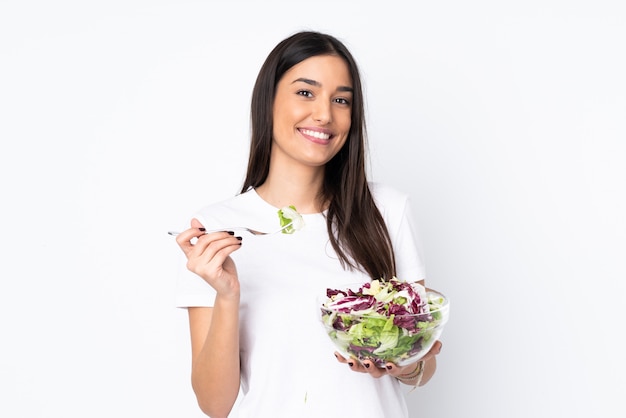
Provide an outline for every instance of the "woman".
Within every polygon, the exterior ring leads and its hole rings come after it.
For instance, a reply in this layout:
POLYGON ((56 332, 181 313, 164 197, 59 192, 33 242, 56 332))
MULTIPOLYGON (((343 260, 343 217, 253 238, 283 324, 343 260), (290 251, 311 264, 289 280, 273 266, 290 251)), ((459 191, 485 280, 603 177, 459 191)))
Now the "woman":
POLYGON ((423 362, 400 367, 388 362, 385 368, 344 358, 336 353, 319 320, 320 315, 316 297, 329 287, 338 288, 379 278, 397 277, 409 281, 424 280, 424 273, 410 220, 410 209, 405 195, 383 186, 368 183, 365 171, 365 131, 363 97, 359 73, 354 59, 344 45, 334 37, 316 32, 299 32, 280 42, 269 55, 257 78, 252 97, 252 140, 247 174, 240 195, 202 209, 191 221, 191 227, 176 238, 186 257, 187 275, 181 278, 177 305, 188 309, 192 347, 192 384, 200 407, 209 417, 227 417, 236 401, 240 386, 244 395, 239 407, 240 417, 408 417, 403 388, 428 382, 435 370, 435 357, 441 345, 438 341, 423 362), (271 231, 279 227, 278 209, 293 204, 304 219, 306 227, 294 233, 238 237, 231 232, 204 233, 204 229, 218 229, 233 224, 271 231))

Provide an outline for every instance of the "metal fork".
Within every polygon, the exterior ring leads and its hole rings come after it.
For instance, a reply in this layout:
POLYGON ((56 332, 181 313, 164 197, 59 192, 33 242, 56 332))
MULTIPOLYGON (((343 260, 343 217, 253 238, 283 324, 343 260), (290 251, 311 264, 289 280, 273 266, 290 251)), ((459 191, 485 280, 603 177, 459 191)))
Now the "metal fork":
MULTIPOLYGON (((250 233, 253 235, 268 235, 275 234, 284 230, 293 224, 293 222, 289 222, 291 223, 287 224, 276 230, 271 232, 266 232, 260 231, 245 227, 234 227, 217 229, 213 230, 209 230, 205 231, 205 234, 216 232, 235 231, 245 231, 250 233)), ((168 231, 169 235, 175 236, 181 233, 177 231, 168 231)))

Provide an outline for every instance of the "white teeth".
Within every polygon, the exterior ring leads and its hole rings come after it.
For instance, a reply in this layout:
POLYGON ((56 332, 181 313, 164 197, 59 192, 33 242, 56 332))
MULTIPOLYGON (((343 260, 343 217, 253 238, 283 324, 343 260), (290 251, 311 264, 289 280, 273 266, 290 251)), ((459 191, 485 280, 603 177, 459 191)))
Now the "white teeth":
POLYGON ((314 137, 320 139, 327 140, 330 138, 330 134, 323 133, 321 132, 303 129, 301 132, 306 135, 314 137))

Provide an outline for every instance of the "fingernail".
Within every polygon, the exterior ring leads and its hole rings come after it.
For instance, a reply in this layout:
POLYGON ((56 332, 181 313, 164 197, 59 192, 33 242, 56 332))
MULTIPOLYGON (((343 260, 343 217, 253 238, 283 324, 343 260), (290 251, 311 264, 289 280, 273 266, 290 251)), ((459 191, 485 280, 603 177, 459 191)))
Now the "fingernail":
POLYGON ((370 363, 364 363, 364 365, 367 369, 368 368, 370 367, 370 363))
POLYGON ((234 231, 228 231, 226 232, 230 235, 234 235, 234 231))
POLYGON ((205 232, 206 230, 206 228, 202 227, 198 228, 200 230, 198 231, 205 232))
POLYGON ((354 363, 352 362, 350 362, 348 363, 350 367, 353 367, 354 365, 354 363))
POLYGON ((242 239, 242 237, 240 236, 238 236, 235 238, 241 241, 242 239))
POLYGON ((389 370, 393 369, 392 368, 392 366, 390 365, 386 365, 386 369, 389 370))

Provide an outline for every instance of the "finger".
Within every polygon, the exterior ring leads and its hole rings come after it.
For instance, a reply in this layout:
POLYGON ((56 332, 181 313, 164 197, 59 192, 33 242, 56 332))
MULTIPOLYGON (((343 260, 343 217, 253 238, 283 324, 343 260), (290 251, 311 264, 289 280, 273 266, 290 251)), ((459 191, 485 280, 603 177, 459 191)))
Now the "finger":
POLYGON ((204 231, 199 228, 189 228, 176 236, 176 241, 179 246, 186 255, 193 250, 194 246, 193 240, 205 234, 204 231))
POLYGON ((379 378, 384 375, 387 374, 387 369, 385 369, 377 367, 375 363, 369 360, 363 360, 362 363, 363 366, 370 375, 375 378, 379 378))
POLYGON ((191 251, 195 243, 193 240, 204 234, 205 229, 202 223, 196 218, 192 218, 190 224, 190 228, 178 234, 176 241, 186 255, 190 251, 191 251))
POLYGON ((181 233, 176 237, 176 241, 186 255, 190 251, 194 245, 192 242, 193 239, 198 237, 204 233, 204 227, 197 218, 192 218, 190 225, 191 227, 181 233))
POLYGON ((235 237, 225 232, 219 232, 204 235, 198 238, 198 240, 191 250, 187 253, 188 259, 188 267, 193 268, 211 265, 215 267, 221 266, 229 255, 241 247, 242 242, 241 237, 235 237))
POLYGON ((342 355, 337 352, 334 352, 334 354, 337 359, 340 363, 344 363, 345 365, 347 362, 347 361, 342 355))
POLYGON ((180 233, 175 239, 187 257, 191 256, 196 256, 204 252, 207 247, 213 239, 229 237, 224 234, 234 235, 234 232, 224 232, 212 233, 219 235, 214 235, 208 240, 204 237, 211 234, 206 234, 203 228, 190 228, 180 233))
POLYGON ((351 358, 347 359, 337 352, 334 352, 335 356, 340 363, 345 364, 352 370, 357 372, 366 373, 367 371, 363 365, 357 360, 355 358, 351 358))
POLYGON ((235 237, 233 231, 220 231, 218 232, 214 232, 208 233, 204 232, 200 233, 197 240, 193 245, 193 252, 196 256, 212 250, 217 251, 223 246, 230 244, 236 244, 241 241, 241 237, 235 237))
POLYGON ((394 377, 409 373, 415 370, 417 366, 417 363, 411 363, 410 365, 406 366, 399 366, 393 363, 390 362, 386 364, 386 369, 388 374, 394 377))
POLYGON ((420 359, 426 361, 433 358, 441 352, 442 345, 441 341, 437 340, 433 345, 427 354, 420 359))

